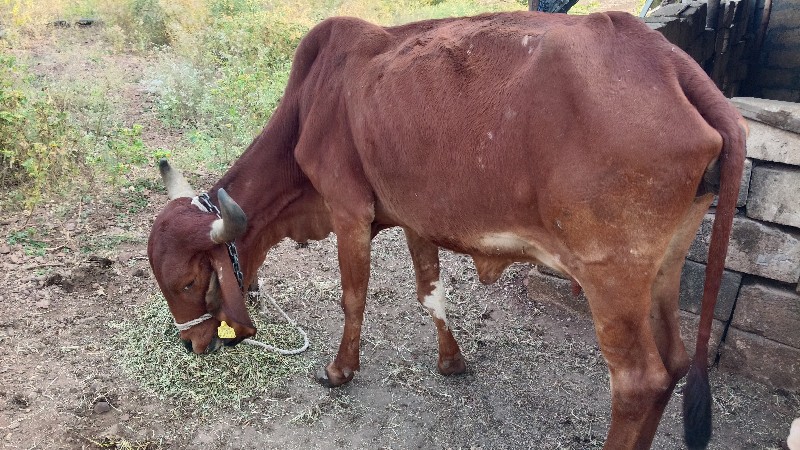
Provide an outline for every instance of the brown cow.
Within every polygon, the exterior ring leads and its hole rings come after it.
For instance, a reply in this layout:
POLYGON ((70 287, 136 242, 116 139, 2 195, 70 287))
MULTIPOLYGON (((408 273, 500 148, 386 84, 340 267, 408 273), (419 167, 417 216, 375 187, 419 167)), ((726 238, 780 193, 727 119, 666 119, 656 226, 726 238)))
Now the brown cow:
POLYGON ((255 333, 224 242, 236 241, 246 286, 252 282, 269 249, 286 236, 302 243, 336 233, 341 274, 344 332, 336 357, 318 376, 325 385, 337 386, 350 381, 359 367, 360 336, 370 270, 370 241, 380 230, 398 225, 404 228, 416 273, 419 300, 430 310, 439 334, 439 372, 448 375, 465 371, 464 360, 447 324, 439 275, 438 247, 472 255, 482 283, 493 283, 513 260, 542 263, 578 281, 588 297, 600 345, 611 374, 612 416, 605 449, 648 448, 675 385, 691 365, 679 334, 677 301, 683 259, 715 192, 720 193, 711 246, 697 348, 687 387, 685 405, 687 445, 704 448, 710 436, 710 399, 706 365, 708 337, 744 159, 745 130, 741 117, 692 59, 635 18, 623 12, 583 16, 507 13, 421 22, 386 29, 352 18, 330 18, 311 30, 298 47, 284 97, 267 126, 210 192, 211 202, 221 206, 222 220, 207 211, 184 180, 163 161, 161 168, 172 200, 156 219, 148 248, 152 268, 185 341, 198 353, 214 350, 222 343, 233 344, 255 333), (235 330, 235 337, 218 338, 214 332, 223 320, 235 330))

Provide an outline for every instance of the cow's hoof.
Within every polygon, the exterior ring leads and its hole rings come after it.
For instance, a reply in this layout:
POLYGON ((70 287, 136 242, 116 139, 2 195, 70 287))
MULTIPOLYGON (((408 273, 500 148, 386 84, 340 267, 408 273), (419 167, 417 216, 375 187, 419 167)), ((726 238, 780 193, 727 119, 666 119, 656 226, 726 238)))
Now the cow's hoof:
POLYGON ((464 359, 460 352, 455 357, 448 359, 440 359, 438 363, 438 369, 439 373, 445 376, 457 375, 462 374, 466 371, 466 364, 464 359))
POLYGON ((330 388, 340 386, 352 380, 354 373, 348 370, 343 371, 339 371, 331 368, 330 366, 320 368, 315 372, 315 377, 318 382, 325 387, 330 388))

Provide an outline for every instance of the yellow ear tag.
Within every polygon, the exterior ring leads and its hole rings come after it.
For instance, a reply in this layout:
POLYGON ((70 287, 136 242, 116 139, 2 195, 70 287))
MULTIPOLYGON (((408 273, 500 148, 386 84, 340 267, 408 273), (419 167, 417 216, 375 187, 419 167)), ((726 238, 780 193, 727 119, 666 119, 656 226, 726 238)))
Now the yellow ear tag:
POLYGON ((223 320, 218 328, 218 337, 224 339, 235 338, 236 336, 235 331, 232 327, 228 326, 226 322, 223 320))

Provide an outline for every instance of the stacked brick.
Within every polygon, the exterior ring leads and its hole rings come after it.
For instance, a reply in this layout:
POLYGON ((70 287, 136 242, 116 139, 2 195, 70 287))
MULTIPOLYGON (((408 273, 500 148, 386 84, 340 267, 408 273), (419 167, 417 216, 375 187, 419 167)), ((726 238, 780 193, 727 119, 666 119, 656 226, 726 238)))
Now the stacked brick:
POLYGON ((746 95, 796 102, 800 102, 800 0, 771 0, 772 7, 760 54, 751 76, 748 81, 750 85, 746 95))
MULTIPOLYGON (((751 130, 748 140, 748 158, 740 189, 737 214, 734 221, 725 271, 715 311, 709 358, 712 363, 718 360, 720 369, 741 373, 780 388, 800 390, 800 104, 749 98, 737 98, 732 100, 747 119, 751 130)), ((690 353, 694 347, 708 246, 714 216, 712 209, 703 222, 691 247, 682 274, 680 299, 683 335, 690 353)), ((528 279, 529 297, 535 301, 559 304, 588 315, 588 308, 585 298, 571 296, 569 282, 542 268, 534 268, 528 279)))
MULTIPOLYGON (((747 119, 750 130, 748 141, 748 159, 751 169, 746 172, 741 186, 747 186, 745 199, 740 198, 739 214, 735 217, 723 285, 716 316, 727 329, 719 349, 719 361, 721 369, 739 372, 776 386, 795 390, 800 388, 800 104, 752 98, 734 98, 733 102, 747 119)), ((686 267, 705 262, 713 214, 709 214, 698 232, 698 237, 690 249, 686 267)), ((681 302, 685 309, 697 311, 697 289, 690 286, 701 281, 702 274, 685 268, 681 302)))
POLYGON ((684 50, 698 62, 728 97, 738 95, 748 75, 750 65, 757 48, 760 23, 763 17, 763 0, 731 0, 720 4, 716 29, 706 29, 707 3, 696 1, 672 4, 657 9, 643 20, 652 28, 660 32, 672 43, 684 50))

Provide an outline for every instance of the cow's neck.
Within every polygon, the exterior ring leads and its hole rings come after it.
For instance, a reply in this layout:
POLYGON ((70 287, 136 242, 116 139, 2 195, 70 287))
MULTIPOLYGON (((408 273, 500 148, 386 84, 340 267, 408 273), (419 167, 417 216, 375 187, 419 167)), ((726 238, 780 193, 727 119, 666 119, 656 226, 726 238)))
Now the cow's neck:
POLYGON ((248 217, 247 231, 237 242, 242 270, 247 284, 255 281, 258 268, 263 262, 269 249, 288 236, 299 242, 322 239, 331 232, 327 211, 322 200, 298 166, 292 153, 296 140, 287 130, 291 127, 275 126, 276 121, 272 121, 214 187, 211 192, 212 198, 216 203, 216 191, 223 187, 242 208, 248 217))

